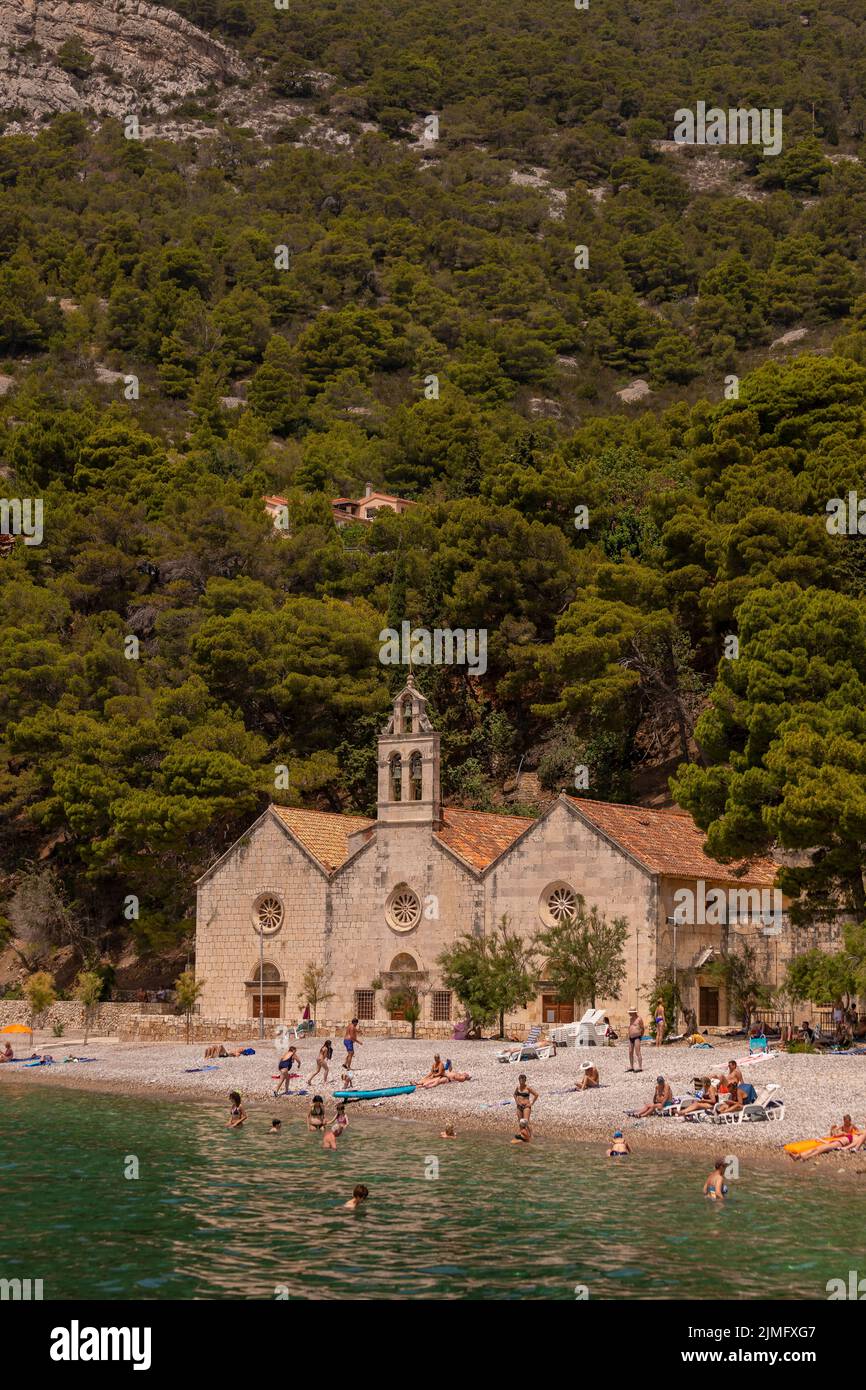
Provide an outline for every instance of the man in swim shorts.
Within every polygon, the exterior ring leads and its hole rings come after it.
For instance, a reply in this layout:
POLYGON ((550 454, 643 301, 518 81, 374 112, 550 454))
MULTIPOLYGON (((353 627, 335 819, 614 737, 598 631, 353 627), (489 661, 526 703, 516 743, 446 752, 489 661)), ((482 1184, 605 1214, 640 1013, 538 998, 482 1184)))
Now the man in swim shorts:
POLYGON ((628 1034, 629 1064, 627 1071, 642 1071, 641 1041, 644 1029, 644 1020, 639 1016, 636 1008, 631 1008, 629 1012, 628 1034))
POLYGON ((354 1053, 356 1045, 362 1045, 358 1035, 358 1018, 353 1018, 347 1027, 343 1045, 346 1050, 345 1068, 347 1072, 351 1072, 354 1059, 354 1053))

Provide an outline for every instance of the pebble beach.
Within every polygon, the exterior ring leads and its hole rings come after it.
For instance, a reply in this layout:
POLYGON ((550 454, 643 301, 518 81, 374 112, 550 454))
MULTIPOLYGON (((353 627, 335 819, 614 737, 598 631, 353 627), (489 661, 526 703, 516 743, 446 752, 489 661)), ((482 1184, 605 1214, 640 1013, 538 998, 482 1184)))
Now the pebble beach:
MULTIPOLYGON (((560 1049, 555 1058, 515 1064, 498 1062, 499 1042, 443 1043, 375 1038, 362 1041, 354 1073, 356 1089, 397 1086, 420 1079, 429 1069, 435 1048, 472 1079, 381 1100, 366 1100, 350 1107, 351 1116, 397 1117, 439 1129, 450 1120, 462 1131, 492 1131, 507 1140, 516 1125, 512 1095, 521 1071, 540 1096, 532 1117, 537 1142, 554 1135, 581 1140, 606 1140, 619 1127, 634 1147, 704 1152, 736 1149, 780 1155, 785 1142, 824 1135, 848 1111, 858 1126, 866 1128, 866 1057, 776 1053, 748 1062, 744 1040, 718 1040, 712 1050, 693 1050, 683 1045, 643 1046, 643 1073, 629 1074, 626 1047, 560 1049), (656 1076, 664 1073, 676 1096, 688 1092, 694 1076, 722 1076, 731 1057, 740 1061, 744 1075, 759 1091, 770 1081, 777 1083, 786 1103, 784 1118, 773 1122, 730 1125, 686 1122, 676 1118, 631 1119, 625 1112, 639 1109, 651 1099, 656 1076), (578 1094, 568 1090, 580 1076, 582 1061, 591 1061, 599 1068, 601 1088, 578 1094)), ((51 1067, 0 1066, 0 1082, 31 1086, 60 1086, 213 1101, 224 1100, 229 1090, 239 1090, 248 1109, 283 1116, 306 1107, 310 1097, 296 1095, 315 1066, 320 1039, 300 1041, 302 1071, 290 1097, 273 1100, 278 1054, 271 1040, 229 1044, 256 1048, 255 1056, 204 1061, 204 1044, 134 1043, 92 1038, 87 1045, 47 1038, 36 1045, 59 1060, 51 1067), (62 1063, 71 1052, 97 1059, 87 1063, 62 1063), (213 1070, 189 1071, 209 1065, 213 1070)), ((342 1041, 336 1039, 328 1086, 315 1085, 328 1102, 341 1081, 342 1041)), ((866 1173, 862 1155, 844 1162, 866 1173)), ((802 1168, 816 1171, 829 1165, 823 1158, 802 1168)))

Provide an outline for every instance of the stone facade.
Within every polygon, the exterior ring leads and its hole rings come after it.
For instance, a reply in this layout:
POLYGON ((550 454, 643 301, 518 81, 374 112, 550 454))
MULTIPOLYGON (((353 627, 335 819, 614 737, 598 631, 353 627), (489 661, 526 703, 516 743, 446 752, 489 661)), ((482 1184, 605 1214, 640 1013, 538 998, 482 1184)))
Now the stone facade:
MULTIPOLYGON (((420 988, 422 1012, 418 1035, 447 1034, 462 1012, 442 989, 436 956, 461 933, 489 934, 504 917, 528 939, 570 893, 629 924, 626 982, 619 998, 597 1002, 622 1027, 633 1004, 647 1016, 648 996, 659 971, 676 966, 685 1002, 712 1015, 700 1020, 708 1025, 727 1023, 727 1000, 711 991, 695 962, 724 948, 741 928, 722 925, 671 926, 678 888, 732 884, 770 889, 775 865, 722 866, 703 855, 701 834, 683 813, 606 805, 560 796, 538 820, 442 808, 439 796, 439 746, 422 697, 409 680, 379 741, 379 802, 376 822, 272 806, 204 876, 198 886, 196 973, 203 985, 200 1014, 239 1027, 257 1017, 260 945, 265 966, 262 990, 269 1019, 296 1019, 303 1004, 303 972, 309 962, 329 970, 328 999, 319 1006, 319 1016, 344 1021, 358 1012, 370 1033, 388 1024, 388 991, 403 980, 420 988)), ((569 1012, 550 997, 540 980, 537 998, 507 1021, 515 1027, 566 1020, 569 1012)), ((779 980, 791 951, 790 934, 768 937, 760 924, 755 926, 769 974, 779 980)))

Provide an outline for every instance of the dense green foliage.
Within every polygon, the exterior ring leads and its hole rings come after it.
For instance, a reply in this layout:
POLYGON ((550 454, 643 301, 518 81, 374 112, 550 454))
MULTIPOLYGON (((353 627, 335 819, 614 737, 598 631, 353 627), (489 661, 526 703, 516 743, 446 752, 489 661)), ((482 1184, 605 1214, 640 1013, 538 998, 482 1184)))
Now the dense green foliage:
POLYGON ((674 785, 720 855, 821 846, 819 863, 784 872, 807 915, 839 899, 863 915, 865 568, 862 537, 828 535, 824 507, 860 483, 866 425, 866 170, 862 167, 865 0, 794 9, 781 3, 686 6, 665 0, 582 14, 563 2, 465 13, 456 0, 410 6, 320 3, 280 12, 264 0, 178 0, 175 9, 242 49, 273 102, 291 98, 351 143, 309 144, 294 117, 268 142, 197 105, 200 133, 181 142, 124 140, 120 125, 63 114, 38 133, 0 139, 0 369, 16 379, 0 406, 0 446, 8 496, 44 499, 45 540, 0 557, 0 865, 7 889, 48 853, 71 902, 103 932, 133 930, 141 947, 162 947, 189 931, 194 878, 242 832, 270 797, 368 813, 374 798, 374 739, 400 672, 377 662, 378 632, 387 623, 486 629, 490 669, 479 681, 457 666, 417 672, 443 736, 444 792, 455 801, 501 808, 503 783, 527 755, 547 787, 571 786, 582 763, 591 796, 633 799, 642 768, 685 766, 674 785), (774 161, 754 149, 663 151, 676 109, 700 99, 784 108, 786 152, 774 161), (410 514, 336 531, 327 499, 359 494, 367 480, 417 501, 410 514), (770 340, 798 322, 822 351, 781 363, 768 360, 770 340), (611 394, 640 371, 654 383, 653 409, 619 407, 611 394), (261 496, 286 494, 292 533, 277 535, 262 510, 261 496), (428 112, 440 113, 440 141, 423 148, 412 139, 428 112), (139 381, 138 393, 94 377, 94 361, 139 381), (739 399, 724 399, 724 377, 742 371, 739 399), (551 187, 511 181, 537 165, 551 187), (574 269, 575 245, 590 247, 589 270, 574 269), (246 408, 228 410, 220 398, 246 393, 246 408), (729 636, 740 635, 739 659, 725 660, 729 636))

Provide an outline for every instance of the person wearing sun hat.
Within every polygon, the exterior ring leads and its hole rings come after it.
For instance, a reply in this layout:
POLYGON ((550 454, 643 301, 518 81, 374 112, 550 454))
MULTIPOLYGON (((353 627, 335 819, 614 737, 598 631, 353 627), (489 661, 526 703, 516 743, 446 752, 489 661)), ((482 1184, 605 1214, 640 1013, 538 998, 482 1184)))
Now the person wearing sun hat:
POLYGON ((581 1063, 581 1078, 575 1085, 574 1090, 579 1091, 583 1091, 599 1087, 600 1083, 598 1069, 592 1062, 586 1061, 581 1063))
POLYGON ((644 1030, 644 1020, 638 1013, 637 1007, 629 1008, 628 1038, 629 1052, 629 1061, 628 1072, 642 1072, 641 1040, 644 1030))

